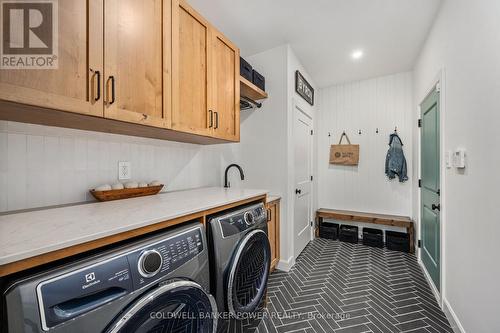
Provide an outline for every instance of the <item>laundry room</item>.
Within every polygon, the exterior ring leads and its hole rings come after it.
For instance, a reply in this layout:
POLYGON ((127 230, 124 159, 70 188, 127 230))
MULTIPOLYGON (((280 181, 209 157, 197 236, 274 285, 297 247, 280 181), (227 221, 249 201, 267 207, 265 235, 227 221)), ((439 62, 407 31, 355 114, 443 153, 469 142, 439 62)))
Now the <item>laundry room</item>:
POLYGON ((497 221, 500 177, 494 172, 500 146, 497 105, 500 70, 500 2, 492 0, 315 0, 311 1, 173 0, 0 0, 0 333, 172 333, 176 332, 223 333, 399 333, 500 333, 498 266, 494 264, 499 226, 497 221))

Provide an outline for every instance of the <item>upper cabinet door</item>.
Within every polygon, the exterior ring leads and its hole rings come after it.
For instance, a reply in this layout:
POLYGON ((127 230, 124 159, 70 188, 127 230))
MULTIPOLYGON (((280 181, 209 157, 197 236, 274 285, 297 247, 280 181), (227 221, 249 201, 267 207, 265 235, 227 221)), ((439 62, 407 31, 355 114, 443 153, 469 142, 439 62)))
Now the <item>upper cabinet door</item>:
MULTIPOLYGON (((107 118, 160 127, 165 127, 163 103, 163 85, 162 76, 164 71, 168 74, 170 70, 169 60, 164 63, 163 52, 164 34, 169 44, 171 21, 171 14, 170 0, 105 0, 105 36, 104 40, 105 86, 105 97, 104 116, 107 118)), ((167 103, 165 113, 167 113, 169 105, 167 103)))
MULTIPOLYGON (((103 0, 72 0, 70 1, 59 1, 57 6, 52 9, 57 12, 58 32, 51 38, 58 43, 50 43, 57 54, 57 69, 0 69, 0 99, 26 104, 67 111, 90 115, 103 116, 102 99, 102 87, 103 65, 103 0)), ((48 47, 43 40, 42 44, 30 34, 30 39, 15 47, 32 47, 32 37, 36 46, 48 47)), ((9 40, 8 44, 15 44, 16 40, 9 40)), ((18 26, 16 31, 23 31, 18 26)), ((25 9, 25 13, 30 11, 25 9)))
POLYGON ((173 0, 172 19, 173 23, 172 40, 172 109, 170 125, 172 129, 197 134, 211 136, 214 122, 213 113, 209 108, 210 85, 207 84, 211 69, 209 47, 210 41, 209 34, 210 30, 208 22, 196 12, 183 0, 173 0))
POLYGON ((213 53, 212 60, 212 77, 211 84, 213 85, 212 92, 212 102, 215 120, 214 131, 214 136, 218 138, 234 141, 239 141, 240 137, 239 129, 240 127, 240 107, 239 103, 240 93, 240 82, 239 78, 240 74, 240 54, 239 49, 220 33, 212 28, 211 48, 213 53))

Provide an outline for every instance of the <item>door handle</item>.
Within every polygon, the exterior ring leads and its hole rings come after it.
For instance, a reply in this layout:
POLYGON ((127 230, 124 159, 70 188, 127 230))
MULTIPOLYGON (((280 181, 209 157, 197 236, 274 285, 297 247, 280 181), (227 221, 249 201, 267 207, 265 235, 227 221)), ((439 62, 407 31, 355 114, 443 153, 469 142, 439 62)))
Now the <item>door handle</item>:
POLYGON ((113 104, 115 101, 115 80, 114 76, 110 76, 109 79, 110 82, 111 80, 111 101, 108 102, 109 105, 113 104))
POLYGON ((297 194, 301 194, 302 191, 300 189, 296 189, 295 192, 297 194))
POLYGON ((93 99, 96 101, 98 101, 100 99, 101 95, 101 82, 100 71, 95 71, 95 73, 97 81, 97 93, 95 98, 93 99))
POLYGON ((210 119, 209 124, 209 128, 212 128, 214 124, 213 113, 214 113, 213 110, 209 110, 210 119))
POLYGON ((437 205, 433 204, 432 205, 432 210, 436 210, 440 211, 440 204, 437 205))
POLYGON ((267 209, 267 220, 268 222, 271 221, 271 209, 267 209))
POLYGON ((215 116, 215 125, 214 129, 218 129, 219 127, 219 116, 218 112, 214 112, 215 116))

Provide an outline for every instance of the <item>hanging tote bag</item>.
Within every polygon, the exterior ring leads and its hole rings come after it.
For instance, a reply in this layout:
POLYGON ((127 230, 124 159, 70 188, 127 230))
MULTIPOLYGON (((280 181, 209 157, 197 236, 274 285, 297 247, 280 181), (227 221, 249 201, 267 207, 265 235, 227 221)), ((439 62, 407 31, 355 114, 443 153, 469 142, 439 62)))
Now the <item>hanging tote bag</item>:
POLYGON ((340 139, 339 144, 335 145, 331 145, 330 152, 330 164, 340 165, 355 166, 359 165, 359 145, 352 145, 346 133, 344 132, 340 139), (344 136, 347 140, 348 144, 342 144, 344 136))

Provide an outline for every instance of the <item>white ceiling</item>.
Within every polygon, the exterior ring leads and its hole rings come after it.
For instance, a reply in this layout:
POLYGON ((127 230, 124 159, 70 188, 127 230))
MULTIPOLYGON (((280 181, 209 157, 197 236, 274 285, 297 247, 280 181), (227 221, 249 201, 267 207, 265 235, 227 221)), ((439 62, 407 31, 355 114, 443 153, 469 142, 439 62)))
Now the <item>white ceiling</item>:
POLYGON ((240 47, 242 56, 252 55, 283 44, 289 43, 317 85, 323 87, 342 82, 358 80, 411 70, 431 27, 442 0, 188 0, 190 4, 240 47), (354 49, 363 49, 365 54, 362 60, 355 62, 351 60, 350 55, 354 49))

